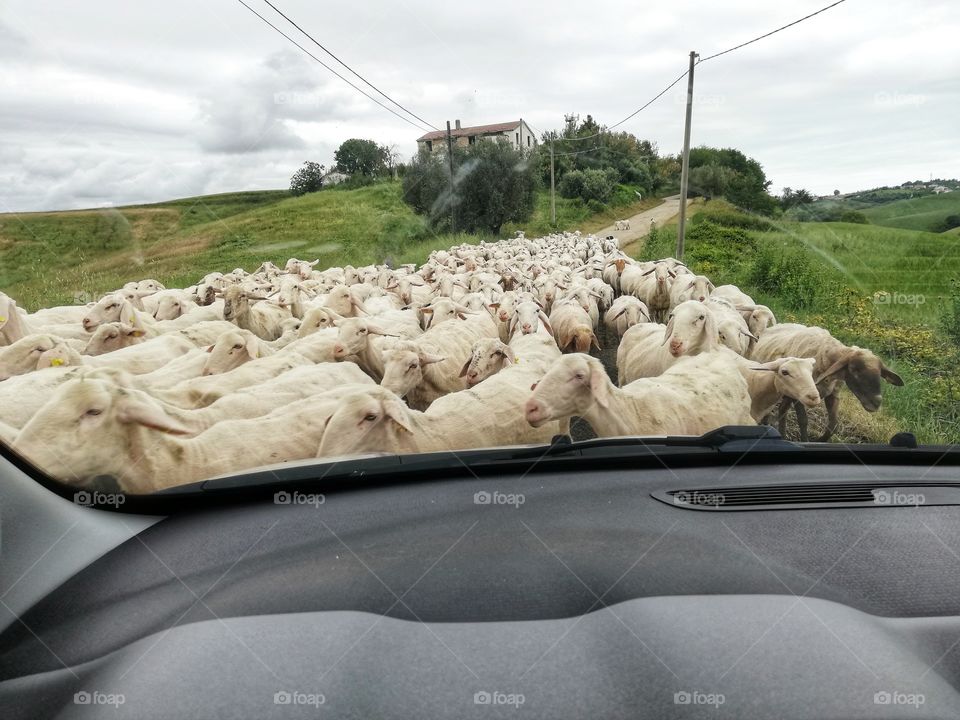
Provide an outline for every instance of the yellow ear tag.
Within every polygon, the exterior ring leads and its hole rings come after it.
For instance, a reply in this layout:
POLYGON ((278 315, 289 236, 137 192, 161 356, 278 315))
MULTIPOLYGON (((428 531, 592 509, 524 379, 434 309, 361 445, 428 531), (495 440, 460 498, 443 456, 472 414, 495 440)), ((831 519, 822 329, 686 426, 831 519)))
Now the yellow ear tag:
POLYGON ((6 322, 7 318, 3 316, 0 316, 0 322, 6 322))
POLYGON ((55 358, 51 360, 51 366, 55 366, 54 367, 63 365, 64 361, 60 358, 55 358))

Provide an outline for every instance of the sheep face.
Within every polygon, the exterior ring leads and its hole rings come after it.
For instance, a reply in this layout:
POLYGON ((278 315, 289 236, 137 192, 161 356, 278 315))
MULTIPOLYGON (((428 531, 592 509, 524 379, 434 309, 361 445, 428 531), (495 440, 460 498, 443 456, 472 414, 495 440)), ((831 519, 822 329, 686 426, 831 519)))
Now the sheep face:
POLYGON ((881 378, 891 384, 902 386, 904 381, 895 373, 884 365, 882 361, 870 351, 855 347, 847 348, 836 361, 822 374, 821 381, 833 378, 844 380, 849 388, 868 412, 876 412, 882 404, 881 378))
POLYGON ((48 473, 69 484, 83 485, 98 475, 110 474, 119 477, 130 476, 131 464, 141 459, 132 452, 140 453, 152 443, 138 434, 147 429, 174 434, 188 434, 188 430, 170 417, 145 394, 128 390, 106 380, 86 378, 66 381, 20 431, 14 444, 15 449, 48 473))
POLYGON ((55 347, 58 343, 57 339, 48 335, 29 335, 0 350, 0 381, 5 380, 10 377, 27 373, 37 369, 41 356, 55 347))
POLYGON ((229 331, 222 334, 212 346, 207 351, 210 355, 203 367, 202 375, 206 376, 228 372, 259 356, 259 338, 250 332, 229 331))
POLYGON ((730 318, 723 318, 717 322, 717 328, 718 338, 721 344, 742 356, 746 356, 748 352, 751 337, 745 333, 741 324, 738 320, 730 318))
POLYGON ((84 349, 82 354, 91 356, 100 355, 143 342, 146 338, 143 330, 121 322, 113 322, 103 324, 97 327, 84 349))
POLYGON ((129 322, 134 309, 132 304, 124 298, 121 293, 113 293, 105 296, 98 301, 82 319, 82 327, 90 333, 103 323, 122 321, 129 322))
POLYGON ((470 357, 461 369, 460 376, 464 378, 467 387, 471 387, 477 384, 515 362, 514 354, 510 347, 497 339, 489 338, 484 338, 475 342, 472 348, 470 357))
POLYGON ((318 457, 354 455, 371 452, 400 452, 409 444, 406 437, 412 432, 410 412, 397 396, 383 389, 376 389, 343 397, 337 409, 328 420, 318 450, 318 457))
POLYGON ((544 377, 532 387, 533 393, 524 406, 525 419, 532 427, 539 427, 549 421, 583 414, 596 402, 605 407, 609 400, 609 381, 600 360, 583 354, 569 354, 556 360, 544 377))
POLYGON ((355 317, 361 312, 367 313, 360 298, 345 285, 339 285, 330 291, 324 304, 328 308, 332 310, 342 317, 355 317))
POLYGON ((779 394, 799 401, 809 408, 820 404, 821 398, 814 379, 814 370, 816 362, 815 358, 785 358, 780 361, 774 369, 776 376, 775 385, 779 394))
POLYGON ((384 373, 381 386, 402 397, 420 384, 423 380, 424 367, 432 363, 442 362, 445 358, 426 353, 410 343, 404 343, 384 355, 384 373))
POLYGON ((298 330, 298 336, 302 338, 317 332, 334 326, 335 322, 342 318, 338 314, 328 308, 313 308, 305 313, 298 330))
POLYGON ((178 298, 167 296, 161 298, 158 303, 157 308, 154 314, 154 318, 160 321, 169 320, 173 320, 180 317, 184 312, 184 307, 182 302, 178 298))
POLYGON ((333 348, 334 358, 340 360, 360 354, 368 347, 369 337, 373 335, 389 335, 384 330, 374 323, 366 319, 360 318, 345 318, 335 321, 338 331, 337 341, 333 348))
POLYGON ((673 357, 677 357, 704 349, 711 348, 715 345, 718 337, 717 326, 715 319, 709 310, 704 304, 697 301, 687 301, 677 306, 670 315, 665 331, 663 343, 668 344, 669 352, 673 357))

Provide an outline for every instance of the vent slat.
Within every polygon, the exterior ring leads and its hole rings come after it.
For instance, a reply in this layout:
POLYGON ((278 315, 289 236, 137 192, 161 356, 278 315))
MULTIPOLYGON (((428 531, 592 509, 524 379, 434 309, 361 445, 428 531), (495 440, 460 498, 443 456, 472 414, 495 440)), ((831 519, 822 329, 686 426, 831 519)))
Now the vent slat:
POLYGON ((941 482, 918 484, 907 482, 887 481, 867 484, 861 483, 785 484, 765 486, 696 488, 659 491, 653 495, 663 501, 681 507, 710 510, 761 508, 774 506, 795 508, 834 506, 899 506, 910 505, 913 501, 909 499, 897 499, 895 494, 891 500, 878 499, 878 493, 895 489, 895 493, 906 494, 917 493, 925 498, 916 504, 934 501, 934 504, 960 504, 960 483, 941 482))

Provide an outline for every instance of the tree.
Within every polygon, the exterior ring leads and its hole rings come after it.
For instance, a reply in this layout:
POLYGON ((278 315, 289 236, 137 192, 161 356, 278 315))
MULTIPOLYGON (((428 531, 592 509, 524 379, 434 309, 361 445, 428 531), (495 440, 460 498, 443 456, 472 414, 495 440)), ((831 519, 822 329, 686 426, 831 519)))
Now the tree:
POLYGON ((814 199, 813 195, 805 189, 793 190, 789 187, 785 187, 780 198, 780 204, 785 210, 802 205, 813 203, 814 199))
POLYGON ((451 213, 455 213, 457 230, 497 233, 505 222, 521 222, 530 217, 535 203, 537 183, 536 164, 521 151, 515 150, 509 143, 484 141, 465 148, 454 148, 454 163, 456 168, 454 193, 450 191, 448 159, 445 151, 435 153, 421 152, 409 165, 403 179, 403 198, 418 213, 426 215, 434 230, 450 229, 451 213))
POLYGON ((713 162, 708 164, 699 166, 691 169, 689 181, 691 190, 701 194, 708 199, 725 195, 737 178, 737 172, 728 167, 713 162))
POLYGON ((315 192, 322 189, 322 180, 325 170, 325 166, 311 161, 306 161, 303 166, 297 170, 291 178, 290 187, 290 191, 293 195, 298 196, 311 192, 315 192))
POLYGON ((353 139, 345 140, 334 154, 338 170, 351 175, 360 175, 370 177, 384 174, 390 161, 390 149, 386 147, 381 147, 373 140, 353 139))

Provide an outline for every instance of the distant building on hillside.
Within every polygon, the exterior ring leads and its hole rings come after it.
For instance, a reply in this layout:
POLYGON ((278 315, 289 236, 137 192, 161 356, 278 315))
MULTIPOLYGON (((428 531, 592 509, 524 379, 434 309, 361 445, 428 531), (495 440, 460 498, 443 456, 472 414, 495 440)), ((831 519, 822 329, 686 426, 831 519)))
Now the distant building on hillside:
MULTIPOLYGON (((467 147, 474 144, 479 140, 504 140, 508 142, 516 149, 526 149, 536 147, 538 143, 535 134, 527 123, 521 119, 516 121, 468 127, 462 127, 459 118, 455 123, 455 127, 451 128, 451 137, 454 144, 459 147, 467 147)), ((429 152, 435 152, 446 148, 446 129, 427 133, 417 139, 418 150, 425 150, 429 152)))
POLYGON ((937 185, 932 187, 933 193, 938 194, 947 193, 952 191, 952 189, 941 185, 937 185))
POLYGON ((322 186, 327 186, 339 184, 349 179, 351 175, 335 170, 331 170, 323 175, 321 179, 322 186))

